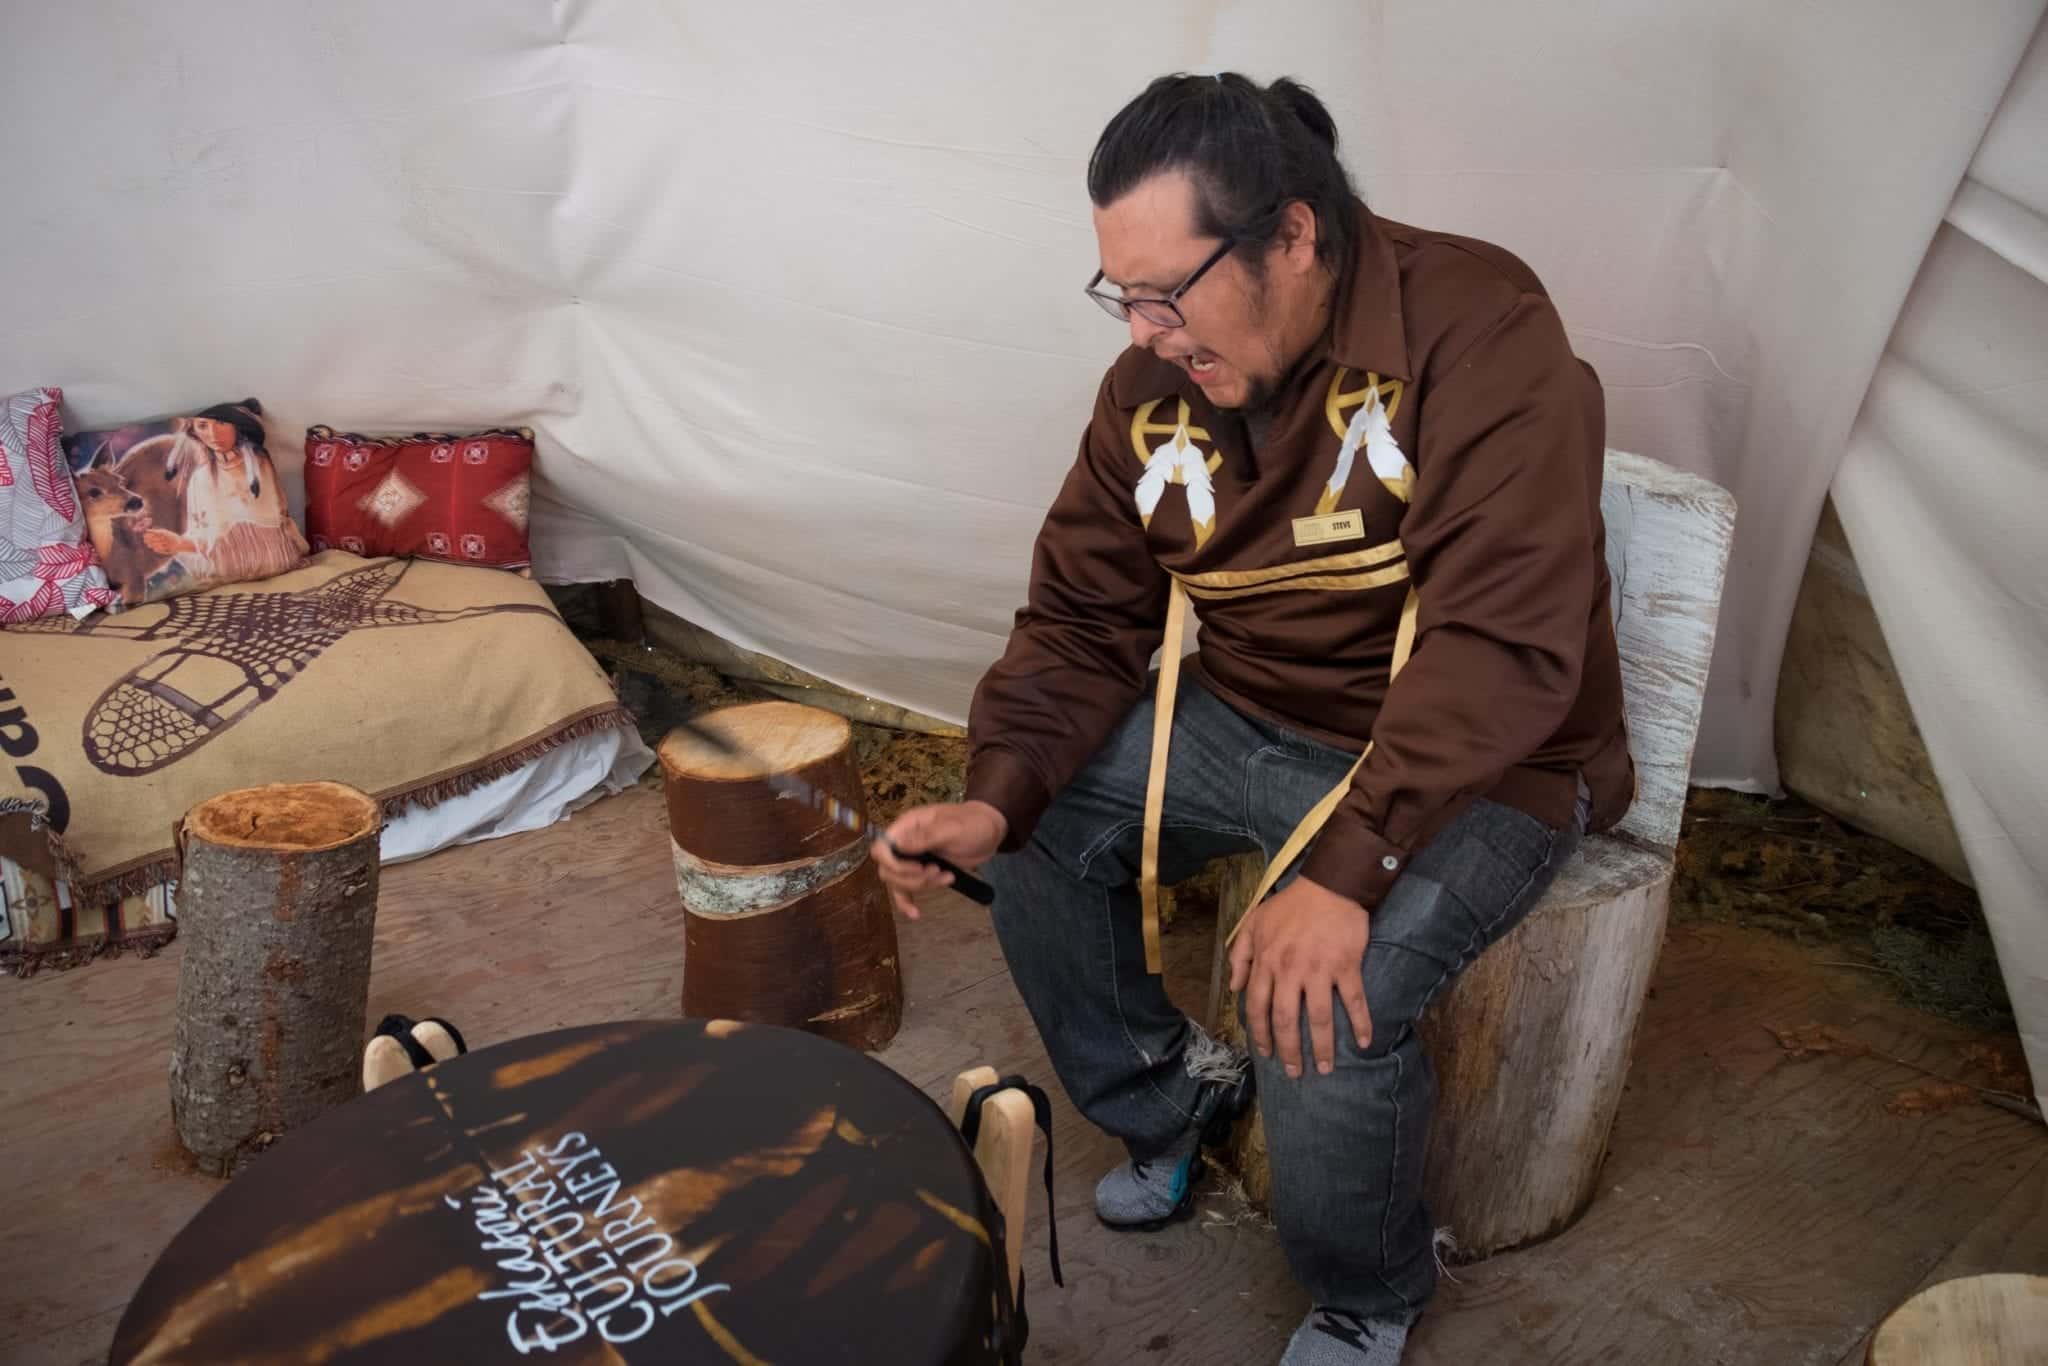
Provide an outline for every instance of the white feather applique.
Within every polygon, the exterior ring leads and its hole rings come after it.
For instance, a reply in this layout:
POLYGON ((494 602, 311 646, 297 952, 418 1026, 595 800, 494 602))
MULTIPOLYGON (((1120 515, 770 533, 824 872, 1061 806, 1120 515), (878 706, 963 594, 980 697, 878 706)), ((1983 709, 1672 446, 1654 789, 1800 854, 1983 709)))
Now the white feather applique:
POLYGON ((1213 487, 1205 456, 1190 444, 1180 463, 1181 482, 1185 484, 1190 518, 1198 548, 1204 544, 1213 530, 1215 517, 1215 507, 1213 487))
POLYGON ((1170 436, 1152 451, 1135 492, 1142 522, 1147 528, 1167 485, 1178 483, 1185 487, 1197 548, 1203 545, 1213 530, 1215 514, 1213 486, 1205 454, 1193 443, 1184 420, 1170 436))
POLYGON ((1368 462, 1374 473, 1395 496, 1405 503, 1411 500, 1415 472, 1393 437, 1389 418, 1376 387, 1371 393, 1361 414, 1366 420, 1363 443, 1368 462))
POLYGON ((1349 479, 1357 450, 1363 435, 1363 425, 1366 409, 1363 404, 1352 420, 1341 444, 1334 470, 1316 506, 1316 514, 1323 515, 1333 511, 1349 479))
POLYGON ((1371 387, 1349 423, 1338 456, 1336 466, 1317 507, 1318 514, 1333 511, 1350 477, 1357 452, 1363 448, 1370 468, 1388 490, 1405 503, 1411 500, 1414 471, 1392 434, 1389 418, 1377 387, 1371 387))
POLYGON ((1136 503, 1143 525, 1147 527, 1167 485, 1171 481, 1175 467, 1175 454, 1168 445, 1162 445, 1154 451, 1136 488, 1136 503))

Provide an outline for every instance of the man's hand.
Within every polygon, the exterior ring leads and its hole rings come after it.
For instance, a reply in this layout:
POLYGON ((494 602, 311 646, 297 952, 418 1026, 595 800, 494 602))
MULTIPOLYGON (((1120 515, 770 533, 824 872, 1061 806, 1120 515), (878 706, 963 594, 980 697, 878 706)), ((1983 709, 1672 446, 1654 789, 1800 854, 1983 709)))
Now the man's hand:
POLYGON ((1231 950, 1231 989, 1243 995, 1247 1022, 1260 1056, 1270 1056, 1277 1038, 1280 1057, 1290 1078, 1301 1075, 1300 1018, 1305 997, 1317 1071, 1330 1073, 1336 1056, 1332 992, 1342 1000, 1360 1048, 1370 1042, 1372 1027, 1362 981, 1363 960, 1369 938, 1369 915, 1362 905, 1301 877, 1248 912, 1231 950))
POLYGON ((930 865, 897 854, 935 853, 970 871, 994 856, 1008 832, 1007 819, 998 809, 986 802, 972 801, 963 803, 930 805, 907 810, 894 821, 873 848, 874 861, 898 911, 913 920, 920 917, 912 897, 918 893, 954 882, 952 875, 930 865))

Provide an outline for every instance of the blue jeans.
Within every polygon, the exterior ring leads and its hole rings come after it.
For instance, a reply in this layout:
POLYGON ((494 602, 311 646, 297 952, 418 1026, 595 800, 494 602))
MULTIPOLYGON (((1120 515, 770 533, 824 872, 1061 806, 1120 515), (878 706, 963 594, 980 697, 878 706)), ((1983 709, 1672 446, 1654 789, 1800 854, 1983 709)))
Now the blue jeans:
MULTIPOLYGON (((1413 1319, 1436 1288, 1432 1230, 1420 1188, 1436 1081, 1415 1029, 1429 1001, 1535 904, 1581 839, 1586 812, 1583 792, 1576 827, 1562 832, 1508 806, 1478 800, 1419 852, 1373 915, 1361 974, 1374 1030, 1362 1049, 1333 993, 1338 1058, 1332 1074, 1287 1078, 1277 1057, 1252 1059, 1274 1180, 1272 1213, 1293 1273, 1318 1306, 1413 1319)), ((1182 1064, 1194 1026, 1144 966, 1138 879, 1153 711, 1151 699, 1141 702, 1049 809, 1024 848, 991 861, 994 922, 1007 963, 1072 1104, 1141 1161, 1156 1156, 1187 1131, 1203 1085, 1182 1064)), ((1271 857, 1311 807, 1343 778, 1356 757, 1235 710, 1191 680, 1176 703, 1159 847, 1160 882, 1175 883, 1218 856, 1257 850, 1271 857)), ((1304 1012, 1302 1058, 1312 1056, 1304 1012)))

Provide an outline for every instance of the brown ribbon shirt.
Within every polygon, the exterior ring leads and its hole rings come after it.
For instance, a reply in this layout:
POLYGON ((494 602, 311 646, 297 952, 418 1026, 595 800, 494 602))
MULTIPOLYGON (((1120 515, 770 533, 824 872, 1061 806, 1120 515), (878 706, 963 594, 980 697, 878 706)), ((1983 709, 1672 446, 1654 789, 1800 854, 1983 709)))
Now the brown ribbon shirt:
POLYGON ((1256 449, 1240 416, 1214 408, 1179 367, 1132 347, 1107 371, 1077 456, 1036 540, 1027 595, 1004 654, 979 683, 971 709, 968 795, 1004 811, 1012 850, 1027 840, 1044 809, 1144 694, 1175 579, 1202 623, 1192 674, 1226 702, 1355 753, 1373 746, 1305 857, 1303 876, 1373 907, 1417 850, 1476 798, 1505 802, 1560 828, 1570 822, 1581 777, 1591 790, 1595 831, 1617 823, 1634 796, 1600 509, 1605 407, 1596 374, 1573 354, 1556 310, 1531 270, 1498 246, 1382 220, 1354 203, 1354 244, 1324 340, 1284 380, 1256 449), (1419 604, 1414 652, 1389 685, 1396 630, 1411 587, 1419 604))

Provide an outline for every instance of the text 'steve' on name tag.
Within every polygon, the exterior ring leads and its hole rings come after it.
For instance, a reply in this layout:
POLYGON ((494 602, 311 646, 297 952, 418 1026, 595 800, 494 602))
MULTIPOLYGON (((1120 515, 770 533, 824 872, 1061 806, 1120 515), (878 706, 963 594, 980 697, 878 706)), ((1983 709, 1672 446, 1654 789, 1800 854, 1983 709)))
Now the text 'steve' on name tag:
POLYGON ((1322 515, 1293 519, 1294 543, 1299 547, 1363 538, 1364 524, 1362 513, 1356 509, 1322 515))

